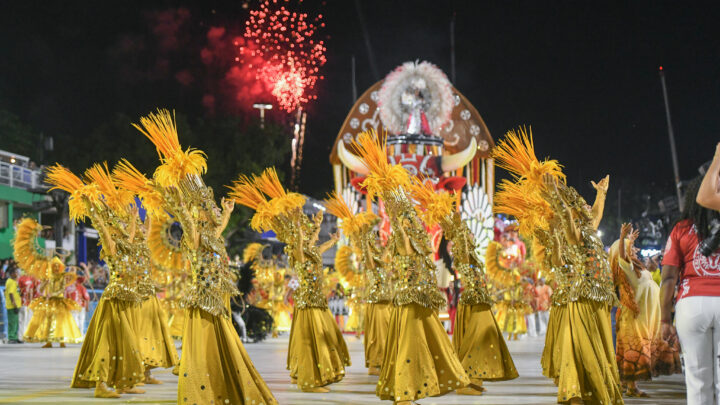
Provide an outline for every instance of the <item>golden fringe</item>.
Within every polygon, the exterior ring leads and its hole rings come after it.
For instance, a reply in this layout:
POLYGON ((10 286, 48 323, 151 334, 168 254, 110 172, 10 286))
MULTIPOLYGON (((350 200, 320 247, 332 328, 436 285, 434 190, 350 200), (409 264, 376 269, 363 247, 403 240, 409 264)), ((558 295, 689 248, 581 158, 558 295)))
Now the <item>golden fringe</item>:
POLYGON ((63 190, 71 194, 68 201, 70 218, 77 222, 89 215, 89 208, 84 199, 91 203, 99 203, 101 194, 96 185, 91 184, 87 185, 77 176, 68 169, 57 163, 49 168, 48 167, 46 181, 53 186, 50 190, 59 189, 63 190))
POLYGON ((42 230, 42 226, 32 218, 24 218, 18 223, 13 242, 13 255, 19 267, 26 273, 36 278, 44 279, 50 261, 46 255, 38 251, 38 245, 37 240, 39 232, 42 230))
POLYGON ((386 191, 391 191, 401 187, 406 186, 410 183, 410 177, 408 172, 399 165, 392 165, 388 162, 387 155, 387 147, 385 141, 385 137, 380 138, 374 130, 361 133, 353 143, 360 155, 364 160, 366 166, 371 172, 363 182, 362 186, 367 188, 371 200, 374 196, 386 191))
POLYGON ((95 184, 102 195, 105 203, 109 208, 117 213, 125 213, 130 205, 134 204, 134 196, 131 191, 124 189, 119 189, 110 173, 107 163, 104 161, 102 165, 97 163, 85 171, 84 176, 87 182, 95 184))
POLYGON ((156 147, 162 164, 156 169, 154 177, 158 184, 163 187, 173 186, 189 175, 203 175, 207 170, 206 155, 200 150, 189 148, 183 151, 178 139, 175 117, 167 109, 158 109, 158 113, 151 113, 146 117, 140 117, 141 125, 133 124, 133 126, 146 136, 156 147))
POLYGON ((134 193, 142 200, 143 207, 154 216, 162 217, 165 213, 163 207, 164 201, 161 195, 155 189, 152 181, 138 170, 126 159, 122 159, 114 168, 112 174, 115 183, 121 188, 134 193))
POLYGON ((432 226, 441 221, 454 211, 457 198, 455 194, 444 192, 436 192, 431 182, 420 180, 415 177, 409 187, 411 195, 417 202, 416 209, 420 218, 424 221, 427 226, 432 226))

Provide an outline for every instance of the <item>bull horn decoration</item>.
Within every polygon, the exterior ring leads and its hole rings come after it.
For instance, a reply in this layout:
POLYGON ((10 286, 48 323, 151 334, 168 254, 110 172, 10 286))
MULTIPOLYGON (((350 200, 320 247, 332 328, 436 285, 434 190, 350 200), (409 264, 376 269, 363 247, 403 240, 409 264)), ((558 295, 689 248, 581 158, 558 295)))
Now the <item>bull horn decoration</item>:
POLYGON ((354 172, 358 173, 362 175, 369 175, 369 170, 362 159, 349 152, 345 147, 345 143, 341 140, 338 144, 338 156, 342 163, 349 169, 354 172))
POLYGON ((441 170, 444 172, 450 172, 458 169, 463 167, 473 159, 476 153, 477 147, 477 143, 474 137, 470 140, 470 144, 463 150, 454 154, 441 157, 441 170))

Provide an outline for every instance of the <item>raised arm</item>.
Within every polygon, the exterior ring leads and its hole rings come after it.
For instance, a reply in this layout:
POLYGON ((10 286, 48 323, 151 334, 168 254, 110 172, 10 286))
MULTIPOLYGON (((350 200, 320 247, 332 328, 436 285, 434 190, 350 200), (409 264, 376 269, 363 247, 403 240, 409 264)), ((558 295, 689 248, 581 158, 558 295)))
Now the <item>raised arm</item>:
POLYGON ((318 249, 319 253, 322 254, 329 249, 338 241, 340 237, 338 233, 333 233, 330 239, 324 243, 319 246, 318 249))
MULTIPOLYGON (((630 285, 633 289, 637 289, 638 283, 639 280, 632 263, 632 259, 627 251, 626 252, 625 240, 630 235, 629 241, 634 241, 637 237, 637 231, 633 231, 632 227, 629 223, 624 223, 621 228, 621 232, 619 242, 618 257, 618 264, 623 271, 630 285)), ((630 244, 632 247, 632 242, 630 244)))
POLYGON ((595 201, 592 208, 593 223, 593 227, 597 230, 599 226, 603 216, 605 203, 608 189, 609 185, 609 175, 607 175, 597 183, 591 181, 592 186, 594 187, 597 193, 595 201))
POLYGON ((223 197, 221 201, 221 204, 223 208, 221 223, 216 230, 216 237, 220 237, 227 226, 229 222, 232 213, 234 209, 234 201, 231 199, 226 199, 223 197))
POLYGON ((706 208, 716 210, 720 210, 720 143, 718 143, 716 147, 716 151, 712 162, 703 179, 696 198, 698 204, 706 208))
POLYGON ((554 210, 554 214, 558 216, 561 220, 563 231, 568 242, 572 244, 577 244, 581 239, 581 233, 575 223, 575 215, 560 194, 558 180, 552 175, 546 174, 543 179, 547 190, 546 192, 549 196, 548 201, 554 210))

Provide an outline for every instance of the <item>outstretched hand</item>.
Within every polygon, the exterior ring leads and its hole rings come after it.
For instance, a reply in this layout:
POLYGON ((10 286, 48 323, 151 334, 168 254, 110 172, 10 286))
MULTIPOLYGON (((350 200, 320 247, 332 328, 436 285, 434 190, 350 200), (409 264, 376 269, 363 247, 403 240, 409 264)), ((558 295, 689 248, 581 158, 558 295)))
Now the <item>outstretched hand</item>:
POLYGON ((592 186, 599 192, 607 193, 609 186, 609 175, 606 175, 606 176, 596 183, 593 181, 591 181, 592 186))

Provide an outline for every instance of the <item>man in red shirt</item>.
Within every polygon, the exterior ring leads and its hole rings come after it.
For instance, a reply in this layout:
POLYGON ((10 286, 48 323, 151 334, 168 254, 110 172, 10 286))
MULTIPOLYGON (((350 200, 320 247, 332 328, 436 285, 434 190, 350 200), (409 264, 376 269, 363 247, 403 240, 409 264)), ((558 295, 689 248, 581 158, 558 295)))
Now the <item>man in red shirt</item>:
POLYGON ((539 332, 541 335, 546 333, 549 317, 550 304, 551 304, 550 298, 552 294, 552 290, 550 286, 546 284, 544 278, 539 278, 536 287, 536 307, 538 312, 539 332))
POLYGON ((83 284, 86 279, 82 276, 78 276, 73 284, 67 285, 65 292, 65 297, 73 300, 80 306, 80 310, 71 312, 79 328, 84 334, 85 328, 85 321, 87 309, 90 298, 87 290, 83 284))
POLYGON ((40 295, 39 287, 40 281, 28 274, 24 274, 18 278, 18 287, 19 287, 22 305, 19 311, 19 336, 24 336, 24 333, 32 317, 32 310, 28 307, 32 301, 40 295))

